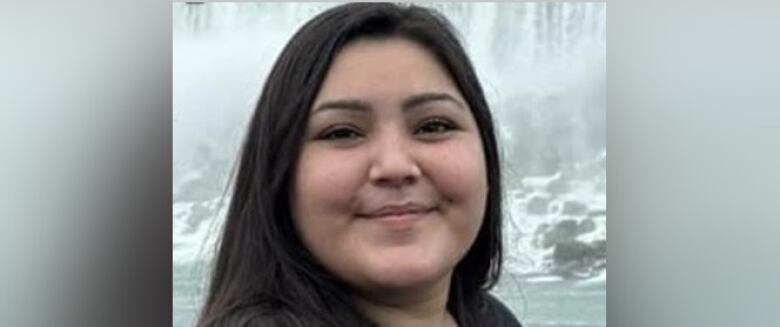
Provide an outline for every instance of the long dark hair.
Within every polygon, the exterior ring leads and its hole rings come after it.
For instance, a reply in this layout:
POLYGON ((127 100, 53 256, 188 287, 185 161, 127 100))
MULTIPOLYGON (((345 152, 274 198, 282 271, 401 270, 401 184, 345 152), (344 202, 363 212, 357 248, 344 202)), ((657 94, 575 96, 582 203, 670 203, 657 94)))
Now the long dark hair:
POLYGON ((473 245, 454 269, 447 307, 461 326, 481 326, 485 324, 482 314, 487 292, 498 280, 502 259, 501 232, 501 184, 498 152, 491 115, 473 67, 448 21, 435 11, 412 5, 355 3, 337 6, 320 14, 301 27, 285 47, 268 77, 254 112, 241 152, 226 220, 219 244, 206 300, 198 322, 198 326, 369 326, 374 325, 353 306, 350 289, 322 267, 304 246, 295 232, 290 207, 291 182, 310 108, 333 59, 345 45, 358 38, 382 38, 401 37, 417 42, 433 54, 445 67, 467 102, 479 128, 487 168, 488 194, 484 220, 473 245))

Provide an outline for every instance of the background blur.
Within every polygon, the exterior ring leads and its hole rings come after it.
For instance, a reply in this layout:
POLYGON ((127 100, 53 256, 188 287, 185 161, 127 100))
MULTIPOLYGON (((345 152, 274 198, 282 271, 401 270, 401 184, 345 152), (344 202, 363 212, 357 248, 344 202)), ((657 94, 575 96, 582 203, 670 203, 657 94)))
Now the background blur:
MULTIPOLYGON (((162 0, 44 1, 0 1, 0 265, 0 326, 169 326, 172 322, 172 164, 172 5, 162 0)), ((609 267, 607 322, 613 326, 780 326, 778 313, 780 232, 780 150, 780 45, 777 40, 779 3, 769 0, 718 2, 699 0, 620 1, 610 3, 607 31, 607 110, 609 267)))
MULTIPOLYGON (((506 186, 506 256, 503 279, 495 291, 527 326, 606 326, 606 3, 450 3, 429 5, 446 15, 459 32, 485 89, 498 126, 506 186)), ((176 3, 173 10, 173 326, 191 326, 202 299, 209 259, 228 203, 227 179, 236 161, 237 152, 262 85, 281 49, 304 22, 334 4, 302 3, 226 3, 196 4, 176 3)))

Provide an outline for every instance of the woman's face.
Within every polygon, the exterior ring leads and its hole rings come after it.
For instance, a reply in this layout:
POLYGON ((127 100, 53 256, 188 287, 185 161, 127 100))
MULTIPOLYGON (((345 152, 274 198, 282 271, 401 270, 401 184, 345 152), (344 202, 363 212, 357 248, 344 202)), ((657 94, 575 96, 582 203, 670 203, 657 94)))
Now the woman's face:
POLYGON ((294 221, 302 241, 324 267, 352 286, 364 291, 414 288, 440 282, 446 278, 474 241, 483 220, 488 190, 483 150, 476 123, 463 97, 444 69, 429 52, 411 41, 394 38, 382 40, 358 40, 348 45, 336 56, 310 111, 310 117, 295 174, 293 201, 294 221))

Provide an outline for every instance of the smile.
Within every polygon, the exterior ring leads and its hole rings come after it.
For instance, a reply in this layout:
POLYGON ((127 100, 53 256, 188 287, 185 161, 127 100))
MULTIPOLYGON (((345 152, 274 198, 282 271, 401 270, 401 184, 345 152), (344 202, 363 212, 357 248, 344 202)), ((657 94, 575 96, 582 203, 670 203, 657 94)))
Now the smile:
POLYGON ((392 229, 406 229, 412 227, 416 222, 421 220, 436 210, 436 207, 419 205, 420 204, 408 204, 404 205, 392 205, 384 206, 367 214, 359 214, 358 217, 375 220, 392 229))
POLYGON ((436 208, 432 206, 427 206, 410 202, 409 204, 397 205, 388 205, 382 206, 377 209, 368 211, 367 213, 357 215, 367 218, 389 218, 395 216, 418 215, 428 213, 435 210, 436 208))

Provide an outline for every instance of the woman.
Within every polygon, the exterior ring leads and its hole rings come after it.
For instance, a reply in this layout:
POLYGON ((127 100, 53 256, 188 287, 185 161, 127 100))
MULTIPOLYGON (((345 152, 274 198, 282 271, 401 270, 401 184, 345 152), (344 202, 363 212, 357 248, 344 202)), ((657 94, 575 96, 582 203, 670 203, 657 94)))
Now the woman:
POLYGON ((288 43, 271 71, 253 116, 242 152, 232 197, 208 293, 198 325, 209 326, 520 326, 506 307, 486 293, 498 280, 501 264, 501 187, 498 154, 489 110, 471 64, 445 18, 425 8, 389 4, 345 4, 326 11, 305 24, 288 43))

